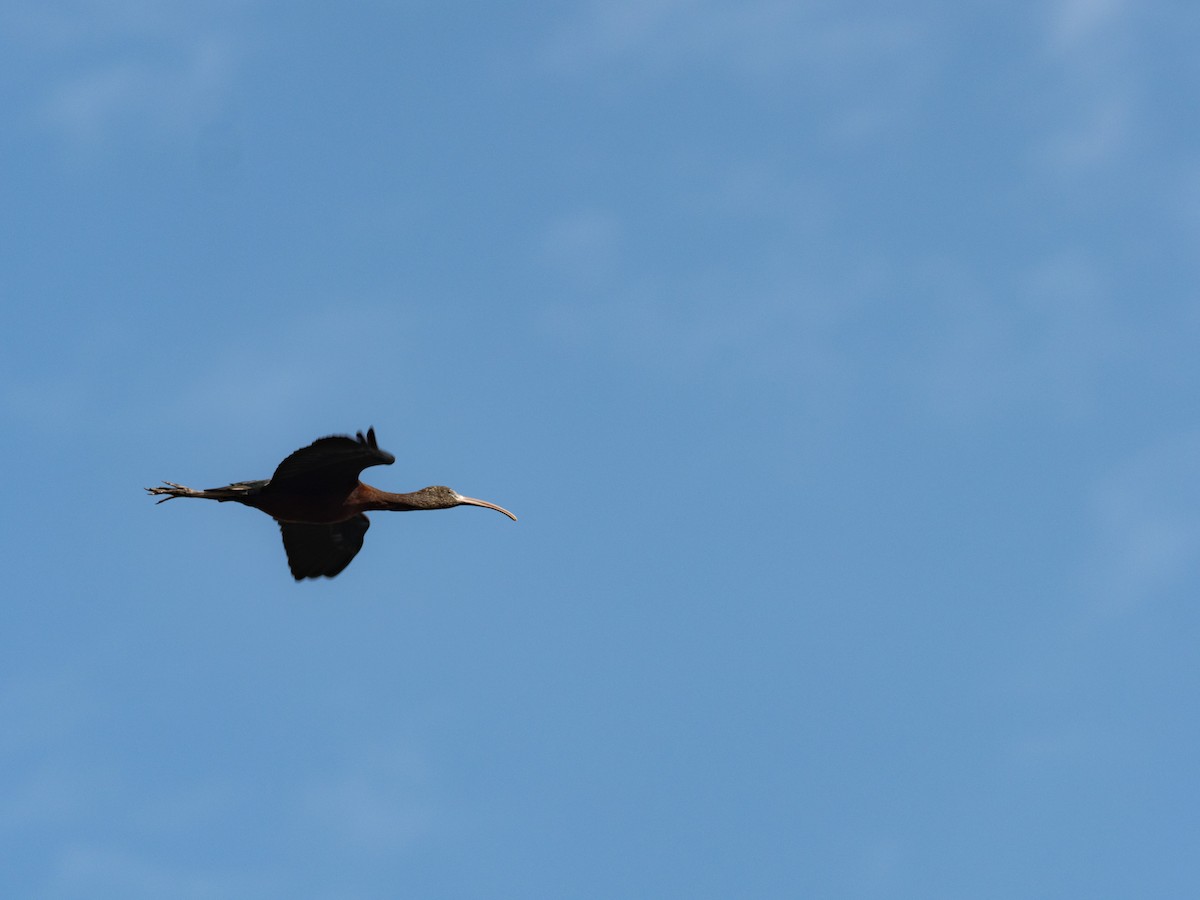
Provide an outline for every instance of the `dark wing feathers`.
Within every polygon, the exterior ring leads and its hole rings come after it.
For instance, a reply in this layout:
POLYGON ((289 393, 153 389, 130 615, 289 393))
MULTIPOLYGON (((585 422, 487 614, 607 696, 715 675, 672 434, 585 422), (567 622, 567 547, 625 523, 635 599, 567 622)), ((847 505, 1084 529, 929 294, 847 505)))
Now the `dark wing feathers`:
POLYGON ((349 490, 357 484, 360 473, 364 468, 382 464, 391 465, 395 459, 393 455, 379 448, 375 437, 374 428, 369 428, 365 436, 359 431, 356 438, 345 436, 332 436, 320 438, 308 446, 294 452, 281 462, 270 480, 271 487, 285 486, 293 490, 305 490, 343 488, 349 490))
POLYGON ((348 520, 331 524, 319 524, 279 523, 291 573, 297 582, 307 578, 333 577, 345 569, 362 547, 363 540, 370 523, 365 515, 360 514, 348 520))

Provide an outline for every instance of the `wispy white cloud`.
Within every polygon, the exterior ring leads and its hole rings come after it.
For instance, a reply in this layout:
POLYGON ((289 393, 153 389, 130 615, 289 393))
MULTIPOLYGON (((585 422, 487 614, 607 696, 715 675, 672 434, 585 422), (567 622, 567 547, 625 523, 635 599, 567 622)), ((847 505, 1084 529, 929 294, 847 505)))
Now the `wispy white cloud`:
POLYGON ((1047 124, 1034 152, 1039 162, 1070 175, 1088 174, 1115 162, 1134 145, 1142 124, 1140 68, 1135 62, 1134 24, 1130 5, 1124 0, 1060 0, 1044 9, 1042 42, 1046 65, 1043 115, 1047 124))
POLYGON ((1048 122, 1033 139, 1031 155, 1035 166, 1051 172, 1057 177, 1072 180, 1094 178, 1126 159, 1138 143, 1141 115, 1135 91, 1125 84, 1066 84, 1050 91, 1050 101, 1044 105, 1043 117, 1048 122))
POLYGON ((390 855, 407 848, 442 824, 430 796, 429 773, 420 758, 408 748, 394 743, 376 745, 353 756, 328 777, 304 787, 297 796, 293 822, 302 832, 319 835, 321 844, 338 843, 348 852, 372 855, 390 855))
POLYGON ((1061 0, 1047 7, 1048 15, 1049 37, 1053 46, 1063 52, 1076 52, 1090 42, 1110 37, 1112 32, 1121 28, 1122 20, 1128 9, 1128 0, 1061 0))
POLYGON ((19 3, 7 6, 0 18, 11 47, 36 60, 38 77, 28 81, 34 121, 60 134, 75 151, 86 152, 124 139, 157 140, 189 137, 218 116, 231 92, 235 76, 238 39, 231 14, 240 3, 192 4, 143 0, 86 0, 70 3, 52 0, 46 3, 19 3))
POLYGON ((257 873, 217 872, 181 864, 169 864, 139 853, 100 843, 75 842, 62 850, 44 896, 58 898, 119 897, 134 900, 169 897, 185 900, 217 900, 221 898, 256 898, 285 896, 278 879, 257 873))
POLYGON ((979 277, 961 265, 935 264, 918 276, 914 291, 928 291, 935 300, 924 328, 925 337, 914 345, 918 393, 938 412, 975 417, 1006 413, 1016 408, 1049 408, 1059 413, 1082 414, 1092 408, 1105 367, 1127 351, 1128 332, 1108 291, 1103 265, 1086 254, 1061 252, 1034 263, 1011 279, 999 283, 979 277))
POLYGON ((620 243, 622 239, 621 226, 617 215, 598 209, 585 209, 572 212, 550 223, 539 237, 536 255, 541 262, 573 279, 595 282, 610 274, 617 261, 620 243))
POLYGON ((1117 159, 1128 146, 1134 133, 1135 113, 1133 104, 1128 96, 1118 91, 1105 95, 1089 98, 1081 109, 1072 110, 1063 123, 1043 139, 1040 151, 1041 160, 1059 170, 1074 173, 1090 172, 1117 159))
POLYGON ((829 135, 850 142, 871 137, 902 119, 932 74, 936 56, 923 21, 890 10, 848 11, 831 4, 815 2, 700 0, 620 0, 586 4, 550 38, 543 54, 544 63, 555 72, 573 75, 604 73, 604 89, 622 85, 644 87, 646 78, 673 78, 718 75, 773 94, 828 99, 824 104, 829 135))
MULTIPOLYGON (((270 324, 246 329, 233 327, 222 333, 219 326, 212 326, 216 350, 191 367, 184 383, 168 387, 174 394, 170 408, 162 412, 180 425, 225 422, 228 430, 264 435, 274 433, 291 421, 309 419, 316 410, 346 407, 364 379, 380 379, 396 385, 393 392, 396 402, 403 403, 404 380, 396 375, 403 360, 397 353, 412 317, 407 306, 370 305, 343 298, 308 311, 297 311, 270 324)), ((170 342, 169 334, 160 339, 170 342)))
POLYGON ((229 46, 209 38, 178 48, 165 60, 130 58, 117 59, 90 70, 62 78, 44 97, 42 119, 77 145, 96 146, 124 130, 142 136, 189 136, 217 116, 232 81, 233 65, 229 46))
MULTIPOLYGON (((97 810, 110 803, 116 793, 113 773, 90 760, 73 759, 60 748, 47 749, 45 756, 31 765, 23 760, 6 760, 6 775, 0 783, 0 834, 17 835, 44 828, 67 829, 93 820, 97 810)), ((13 729, 26 724, 26 720, 11 720, 13 729)))
POLYGON ((225 348, 203 369, 196 371, 175 405, 173 417, 181 423, 191 421, 224 422, 241 430, 260 422, 268 431, 286 421, 303 407, 326 402, 335 385, 328 383, 322 374, 320 365, 308 365, 302 357, 289 353, 287 345, 274 348, 262 348, 236 344, 225 348))
MULTIPOLYGON (((734 383, 767 383, 812 403, 846 402, 860 392, 886 389, 919 414, 972 419, 1011 415, 1017 409, 1038 409, 1056 414, 1083 415, 1094 409, 1107 369, 1138 350, 1130 345, 1131 332, 1111 294, 1106 266, 1085 252, 1060 251, 1019 268, 1001 281, 979 274, 963 261, 862 259, 855 270, 795 266, 763 254, 761 270, 748 280, 743 267, 734 281, 719 260, 697 260, 693 271, 646 273, 618 251, 601 283, 583 275, 541 310, 538 323, 547 338, 572 349, 606 353, 672 379, 714 378, 734 383), (881 322, 903 322, 887 341, 875 341, 881 322)), ((799 233, 809 226, 792 221, 784 226, 799 233)))
POLYGON ((322 863, 346 861, 329 896, 360 896, 356 871, 365 859, 371 872, 380 858, 390 861, 418 841, 445 828, 448 819, 434 793, 430 771, 417 752, 400 739, 348 746, 334 765, 295 769, 279 782, 251 783, 223 774, 191 780, 187 766, 147 773, 143 758, 105 757, 104 748, 89 739, 88 729, 111 712, 71 679, 23 677, 0 687, 0 714, 7 726, 0 734, 0 836, 11 844, 30 835, 53 834, 52 851, 39 861, 37 896, 68 898, 106 896, 129 898, 253 898, 298 896, 307 886, 292 853, 284 854, 289 864, 245 864, 241 854, 228 855, 224 836, 231 822, 258 822, 264 844, 310 849, 322 863))
POLYGON ((1190 433, 1150 446, 1104 477, 1093 490, 1094 546, 1084 564, 1083 583, 1098 612, 1116 614, 1143 607, 1181 584, 1200 580, 1200 487, 1195 477, 1196 460, 1200 458, 1200 433, 1190 433))
POLYGON ((813 68, 830 75, 860 68, 869 61, 908 52, 921 33, 913 21, 893 16, 849 14, 829 4, 764 0, 736 4, 722 0, 621 0, 589 4, 549 42, 546 56, 552 65, 569 70, 633 61, 650 70, 669 72, 684 67, 716 65, 746 76, 773 75, 790 70, 813 68))
POLYGON ((573 354, 594 353, 614 358, 623 370, 645 372, 665 381, 685 385, 706 384, 713 390, 741 391, 755 385, 768 386, 772 395, 826 413, 847 409, 852 392, 860 388, 861 366, 846 333, 875 297, 877 273, 867 266, 834 282, 790 268, 762 276, 753 283, 732 284, 721 268, 674 277, 666 274, 612 280, 605 290, 569 293, 543 306, 536 323, 545 339, 573 354))

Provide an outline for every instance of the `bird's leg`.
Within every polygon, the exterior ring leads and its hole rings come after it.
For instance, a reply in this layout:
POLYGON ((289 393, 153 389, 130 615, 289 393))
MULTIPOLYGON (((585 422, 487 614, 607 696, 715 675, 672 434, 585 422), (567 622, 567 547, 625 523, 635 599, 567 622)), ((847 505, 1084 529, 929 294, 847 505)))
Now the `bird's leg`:
POLYGON ((175 483, 163 481, 165 486, 146 488, 149 494, 154 495, 165 494, 165 496, 156 503, 166 502, 168 500, 180 497, 205 497, 205 491, 192 489, 175 483))

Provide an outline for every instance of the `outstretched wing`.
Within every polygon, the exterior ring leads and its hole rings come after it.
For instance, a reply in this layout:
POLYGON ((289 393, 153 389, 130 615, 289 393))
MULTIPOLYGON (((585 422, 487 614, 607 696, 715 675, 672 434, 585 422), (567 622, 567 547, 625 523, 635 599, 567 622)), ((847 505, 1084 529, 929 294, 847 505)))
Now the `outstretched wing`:
POLYGON ((278 466, 269 483, 271 489, 285 488, 298 492, 310 492, 340 489, 351 490, 357 485, 360 473, 364 468, 382 464, 391 465, 395 460, 394 456, 378 447, 373 427, 364 435, 358 431, 356 439, 345 436, 324 437, 286 457, 278 466))
POLYGON ((298 581, 308 578, 333 577, 345 569, 362 547, 364 537, 369 527, 369 521, 365 515, 360 514, 346 521, 330 524, 305 524, 281 522, 280 526, 284 545, 292 575, 298 581))

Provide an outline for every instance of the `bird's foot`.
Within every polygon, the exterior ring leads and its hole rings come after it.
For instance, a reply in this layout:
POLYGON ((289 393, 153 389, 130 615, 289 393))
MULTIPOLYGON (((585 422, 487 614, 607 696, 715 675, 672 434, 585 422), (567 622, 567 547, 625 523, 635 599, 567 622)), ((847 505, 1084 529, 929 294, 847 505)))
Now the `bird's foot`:
POLYGON ((163 481, 164 486, 145 488, 150 495, 166 495, 156 503, 161 503, 178 497, 195 496, 200 496, 202 492, 175 483, 163 481))

